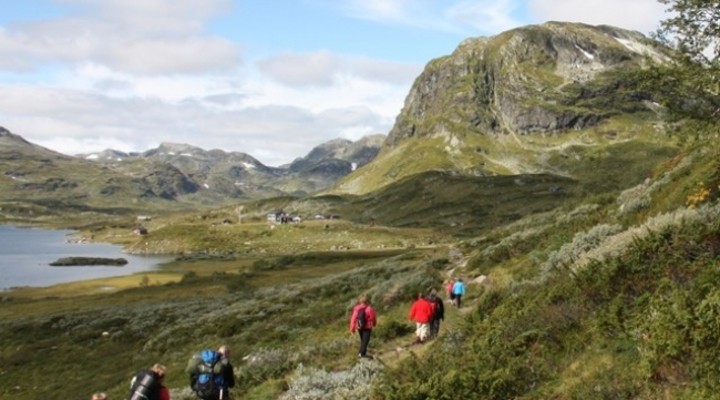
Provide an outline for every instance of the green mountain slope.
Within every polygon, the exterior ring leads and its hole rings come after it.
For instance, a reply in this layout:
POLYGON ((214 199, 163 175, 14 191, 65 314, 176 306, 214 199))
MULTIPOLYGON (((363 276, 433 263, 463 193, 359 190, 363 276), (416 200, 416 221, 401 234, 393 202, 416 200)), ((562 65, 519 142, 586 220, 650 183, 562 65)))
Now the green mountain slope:
POLYGON ((76 218, 88 220, 143 210, 173 207, 166 199, 163 187, 146 178, 154 175, 158 176, 165 175, 163 179, 167 184, 179 178, 173 171, 163 172, 158 169, 155 173, 145 169, 144 177, 133 177, 117 173, 105 167, 99 167, 91 162, 60 154, 30 143, 0 127, 0 158, 3 172, 0 176, 0 203, 2 218, 8 221, 45 220, 67 221, 76 218))
POLYGON ((357 194, 368 193, 404 177, 427 170, 439 170, 473 176, 548 173, 575 178, 571 167, 559 157, 572 157, 572 147, 585 146, 600 161, 606 147, 630 141, 651 142, 673 146, 662 132, 656 105, 650 101, 652 93, 642 90, 632 72, 642 69, 648 56, 663 61, 666 50, 636 32, 602 26, 551 22, 542 25, 523 27, 489 38, 467 39, 451 55, 431 61, 415 82, 381 152, 373 162, 339 182, 331 192, 357 194))

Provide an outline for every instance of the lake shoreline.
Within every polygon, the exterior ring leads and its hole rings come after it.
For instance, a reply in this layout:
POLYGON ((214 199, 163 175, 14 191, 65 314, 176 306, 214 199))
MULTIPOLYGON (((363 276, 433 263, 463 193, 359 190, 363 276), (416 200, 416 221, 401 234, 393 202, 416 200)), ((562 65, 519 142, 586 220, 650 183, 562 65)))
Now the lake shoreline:
POLYGON ((128 254, 122 245, 117 243, 98 242, 77 230, 67 229, 51 229, 35 226, 3 224, 0 228, 0 240, 4 245, 0 250, 0 293, 21 288, 48 287, 56 284, 135 274, 161 270, 162 265, 174 260, 173 256, 148 256, 128 254), (48 264, 65 257, 96 257, 117 259, 122 258, 127 259, 127 264, 121 268, 114 266, 74 266, 52 267, 48 264))

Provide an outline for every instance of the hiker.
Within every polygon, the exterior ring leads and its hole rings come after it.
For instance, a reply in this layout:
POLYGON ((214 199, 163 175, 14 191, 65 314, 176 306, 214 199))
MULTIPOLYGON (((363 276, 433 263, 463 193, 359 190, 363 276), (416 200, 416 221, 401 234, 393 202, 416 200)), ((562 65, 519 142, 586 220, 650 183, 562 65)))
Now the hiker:
POLYGON ((465 293, 465 286, 463 281, 462 278, 458 278, 456 282, 454 283, 452 291, 454 296, 454 300, 456 308, 460 308, 461 306, 461 299, 462 297, 465 293))
POLYGON ((437 290, 433 288, 430 292, 428 299, 435 305, 434 310, 433 316, 430 325, 430 338, 436 338, 439 333, 440 321, 444 319, 444 306, 443 301, 438 295, 437 290))
POLYGON ((434 303, 432 303, 424 297, 422 293, 419 293, 416 299, 411 306, 408 316, 410 320, 416 322, 416 333, 415 344, 421 344, 427 339, 430 333, 430 323, 432 319, 434 311, 434 303))
POLYGON ((108 400, 106 393, 102 392, 98 392, 93 394, 91 400, 108 400))
POLYGON ((350 331, 353 335, 357 330, 360 340, 360 345, 358 353, 358 358, 363 358, 367 357, 367 349, 370 339, 372 330, 377 324, 376 314, 370 303, 369 298, 365 295, 361 295, 358 299, 357 304, 353 307, 350 319, 350 331))
POLYGON ((453 290, 454 285, 455 281, 452 279, 450 279, 447 283, 446 287, 446 291, 449 299, 452 304, 455 304, 453 290))
POLYGON ((170 400, 169 390, 163 384, 164 377, 166 373, 167 369, 164 365, 156 363, 148 369, 142 369, 137 372, 130 385, 130 400, 170 400))
POLYGON ((227 356, 229 355, 229 349, 224 345, 217 351, 209 349, 205 349, 193 355, 189 361, 186 370, 189 376, 190 386, 199 399, 210 400, 229 399, 228 387, 234 387, 234 372, 227 356))
POLYGON ((223 370, 223 387, 222 394, 223 396, 219 399, 231 399, 230 393, 229 389, 235 387, 234 368, 229 359, 230 351, 228 346, 223 345, 217 350, 221 357, 221 361, 224 365, 223 370))

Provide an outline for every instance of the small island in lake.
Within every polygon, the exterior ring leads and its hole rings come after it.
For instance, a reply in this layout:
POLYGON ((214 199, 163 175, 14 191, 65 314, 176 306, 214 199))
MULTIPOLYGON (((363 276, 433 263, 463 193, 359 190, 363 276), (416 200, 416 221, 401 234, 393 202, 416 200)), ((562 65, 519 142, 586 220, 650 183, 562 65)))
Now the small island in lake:
POLYGON ((91 257, 63 257, 49 264, 51 266, 125 266, 128 262, 125 258, 113 258, 91 257))

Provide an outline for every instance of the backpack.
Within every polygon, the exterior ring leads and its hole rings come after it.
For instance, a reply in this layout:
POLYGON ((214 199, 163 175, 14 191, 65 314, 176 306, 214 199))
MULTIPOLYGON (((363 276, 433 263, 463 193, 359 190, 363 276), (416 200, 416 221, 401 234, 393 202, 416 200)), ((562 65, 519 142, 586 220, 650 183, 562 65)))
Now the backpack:
POLYGON ((131 382, 130 395, 130 400, 156 400, 158 397, 158 391, 159 387, 157 377, 152 371, 145 369, 138 371, 138 372, 131 382))
POLYGON ((368 307, 361 307, 360 309, 359 307, 356 317, 356 328, 359 330, 368 328, 367 327, 367 323, 366 308, 368 307))
POLYGON ((218 399, 221 391, 224 387, 223 366, 221 362, 221 355, 213 350, 206 349, 201 351, 197 357, 199 358, 196 370, 196 378, 192 388, 200 399, 218 399))

